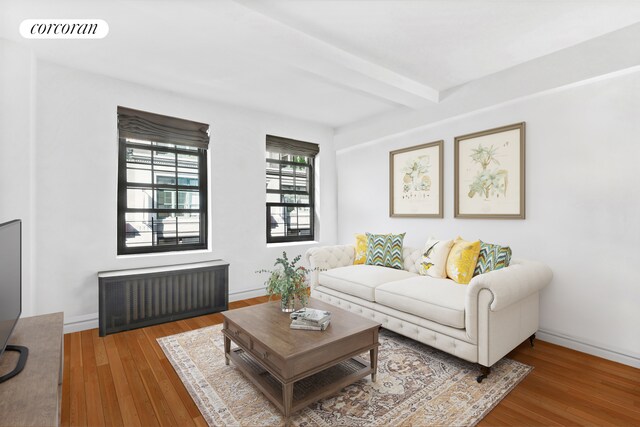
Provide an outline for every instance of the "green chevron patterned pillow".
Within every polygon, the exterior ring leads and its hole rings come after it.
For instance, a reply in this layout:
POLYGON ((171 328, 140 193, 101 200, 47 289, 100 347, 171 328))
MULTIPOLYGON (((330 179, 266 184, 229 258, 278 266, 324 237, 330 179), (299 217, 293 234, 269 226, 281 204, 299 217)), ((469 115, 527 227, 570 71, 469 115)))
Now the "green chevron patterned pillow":
POLYGON ((366 233, 368 241, 367 245, 366 264, 395 268, 396 269, 403 269, 403 239, 406 233, 398 234, 374 234, 366 233))
POLYGON ((481 241, 480 252, 473 275, 474 276, 509 266, 511 260, 512 252, 511 248, 507 246, 502 246, 495 244, 486 243, 481 241))

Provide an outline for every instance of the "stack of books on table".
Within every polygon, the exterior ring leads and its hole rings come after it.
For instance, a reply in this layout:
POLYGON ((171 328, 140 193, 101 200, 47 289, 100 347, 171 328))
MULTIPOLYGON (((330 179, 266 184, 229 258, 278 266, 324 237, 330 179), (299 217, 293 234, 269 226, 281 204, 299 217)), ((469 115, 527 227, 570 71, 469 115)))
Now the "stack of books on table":
POLYGON ((292 321, 290 327, 292 329, 323 331, 328 327, 331 319, 331 313, 328 311, 305 307, 290 314, 292 321))

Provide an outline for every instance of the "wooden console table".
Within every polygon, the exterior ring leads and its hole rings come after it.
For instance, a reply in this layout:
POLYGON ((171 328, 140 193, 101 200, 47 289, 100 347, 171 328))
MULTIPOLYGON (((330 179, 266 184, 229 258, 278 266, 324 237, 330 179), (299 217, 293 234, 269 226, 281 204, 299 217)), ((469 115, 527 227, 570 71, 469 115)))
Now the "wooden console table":
MULTIPOLYGON (((63 340, 63 312, 38 316, 21 318, 18 322, 8 344, 27 346, 29 350, 29 355, 24 370, 16 376, 0 384, 0 426, 59 426, 59 405, 60 387, 62 382, 63 340)), ((0 360, 0 375, 10 371, 16 364, 18 353, 6 351, 0 360)))

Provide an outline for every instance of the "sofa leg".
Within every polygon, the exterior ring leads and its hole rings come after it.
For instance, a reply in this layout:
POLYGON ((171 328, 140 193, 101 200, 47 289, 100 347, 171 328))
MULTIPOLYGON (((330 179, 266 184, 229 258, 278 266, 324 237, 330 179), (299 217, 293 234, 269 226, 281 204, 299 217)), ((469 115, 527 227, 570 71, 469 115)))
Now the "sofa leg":
POLYGON ((481 375, 479 375, 476 379, 478 383, 481 383, 483 379, 487 378, 491 371, 491 368, 489 367, 484 366, 480 365, 481 375))
POLYGON ((533 347, 534 347, 534 341, 536 337, 535 333, 533 334, 529 337, 530 346, 533 347))

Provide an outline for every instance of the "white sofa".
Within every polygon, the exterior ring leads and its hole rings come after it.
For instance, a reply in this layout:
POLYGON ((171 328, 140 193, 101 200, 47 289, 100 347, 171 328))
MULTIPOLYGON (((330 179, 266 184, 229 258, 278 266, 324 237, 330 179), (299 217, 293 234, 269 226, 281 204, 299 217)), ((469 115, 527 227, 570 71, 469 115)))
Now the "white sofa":
POLYGON ((468 285, 461 285, 449 279, 438 279, 417 274, 416 262, 422 255, 422 249, 403 248, 404 270, 368 265, 354 265, 355 248, 352 244, 311 248, 305 254, 308 263, 313 270, 310 275, 311 296, 381 323, 383 327, 481 366, 482 373, 478 378, 478 383, 489 374, 491 366, 529 337, 533 346, 534 335, 538 328, 539 291, 551 281, 552 273, 547 266, 538 262, 513 259, 508 267, 475 276, 468 285))

